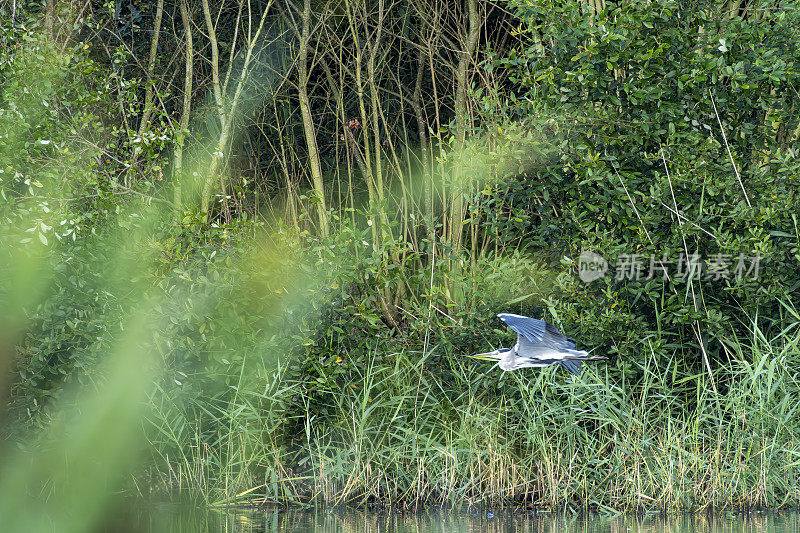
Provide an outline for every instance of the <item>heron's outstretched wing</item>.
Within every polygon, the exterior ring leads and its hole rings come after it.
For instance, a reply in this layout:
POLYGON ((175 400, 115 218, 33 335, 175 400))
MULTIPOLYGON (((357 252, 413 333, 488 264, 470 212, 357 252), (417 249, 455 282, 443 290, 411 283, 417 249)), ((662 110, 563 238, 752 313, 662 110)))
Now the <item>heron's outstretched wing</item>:
POLYGON ((574 349, 575 345, 571 339, 567 339, 556 327, 545 321, 519 315, 504 313, 496 315, 502 320, 513 330, 535 344, 543 344, 558 349, 574 349))
POLYGON ((557 363, 567 370, 576 375, 580 375, 583 363, 581 360, 573 359, 565 359, 571 354, 569 352, 555 349, 543 343, 531 343, 523 334, 518 334, 517 340, 516 351, 521 360, 543 363, 535 366, 546 366, 557 363))
POLYGON ((523 357, 534 358, 540 358, 546 355, 551 356, 556 353, 553 349, 542 342, 531 342, 527 337, 522 334, 518 333, 517 340, 515 347, 517 354, 523 357))
POLYGON ((537 344, 542 343, 545 332, 546 322, 539 320, 519 315, 505 313, 501 313, 496 316, 502 320, 513 330, 524 337, 532 343, 537 344))

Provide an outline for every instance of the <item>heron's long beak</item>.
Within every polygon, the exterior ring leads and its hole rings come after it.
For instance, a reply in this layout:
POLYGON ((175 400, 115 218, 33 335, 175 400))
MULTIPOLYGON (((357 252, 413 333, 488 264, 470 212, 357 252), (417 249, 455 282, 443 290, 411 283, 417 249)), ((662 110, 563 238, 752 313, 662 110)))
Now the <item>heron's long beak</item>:
POLYGON ((499 360, 501 357, 499 350, 495 350, 491 352, 476 354, 472 354, 468 356, 471 357, 485 360, 486 359, 499 360))

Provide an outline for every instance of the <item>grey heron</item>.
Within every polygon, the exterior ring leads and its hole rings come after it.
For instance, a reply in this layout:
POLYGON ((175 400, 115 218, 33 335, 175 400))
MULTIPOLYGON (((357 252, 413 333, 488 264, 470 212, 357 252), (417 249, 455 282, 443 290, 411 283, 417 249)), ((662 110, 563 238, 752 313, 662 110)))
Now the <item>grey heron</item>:
POLYGON ((581 370, 583 361, 609 359, 603 356, 591 356, 585 351, 576 349, 575 341, 566 337, 553 325, 545 321, 514 314, 503 313, 496 315, 518 334, 516 344, 510 349, 501 348, 487 353, 477 354, 472 357, 497 360, 497 366, 504 371, 511 371, 528 367, 542 367, 559 364, 574 374, 579 375, 581 370))

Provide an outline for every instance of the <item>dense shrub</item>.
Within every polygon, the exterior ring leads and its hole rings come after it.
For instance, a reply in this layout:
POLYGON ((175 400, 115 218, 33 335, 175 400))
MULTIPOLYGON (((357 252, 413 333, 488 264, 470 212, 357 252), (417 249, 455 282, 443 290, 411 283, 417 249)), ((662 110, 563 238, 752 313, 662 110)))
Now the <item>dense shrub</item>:
POLYGON ((604 279, 586 284, 574 275, 563 277, 558 311, 587 344, 621 355, 619 365, 630 367, 644 339, 660 353, 682 351, 691 365, 700 362, 700 337, 712 361, 724 360, 727 341, 742 333, 748 316, 783 316, 777 300, 797 290, 800 234, 797 225, 800 162, 797 151, 799 110, 794 87, 798 84, 798 9, 794 2, 782 2, 783 9, 770 12, 723 13, 715 2, 608 2, 601 12, 587 12, 580 2, 510 2, 523 24, 524 41, 514 53, 486 67, 508 69, 514 86, 503 112, 515 122, 504 126, 512 143, 530 148, 515 159, 524 172, 499 196, 527 226, 515 229, 513 218, 506 218, 501 234, 525 235, 527 243, 552 258, 569 257, 568 267, 576 273, 581 250, 592 250, 608 260, 610 271, 604 279), (677 276, 680 258, 696 253, 705 261, 700 278, 693 281, 677 276), (758 276, 733 274, 740 257, 760 256, 758 276), (649 280, 650 258, 670 260, 671 279, 664 279, 660 270, 649 280), (641 263, 641 279, 630 279, 633 253, 641 263), (714 262, 727 271, 714 274, 714 262))

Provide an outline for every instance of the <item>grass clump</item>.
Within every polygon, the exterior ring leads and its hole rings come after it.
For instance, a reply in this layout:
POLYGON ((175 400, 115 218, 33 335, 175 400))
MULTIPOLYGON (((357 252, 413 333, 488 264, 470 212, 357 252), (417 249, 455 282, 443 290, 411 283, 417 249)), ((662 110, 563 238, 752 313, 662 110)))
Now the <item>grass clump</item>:
MULTIPOLYGON (((282 386, 269 386, 270 405, 281 407, 265 420, 245 397, 232 404, 224 417, 231 431, 204 446, 218 451, 217 478, 190 485, 208 501, 266 500, 333 504, 440 505, 476 504, 523 505, 552 508, 679 512, 726 508, 783 507, 800 502, 798 471, 800 425, 797 421, 798 376, 795 371, 799 330, 795 325, 765 342, 764 332, 755 326, 752 346, 715 372, 721 393, 710 387, 706 372, 687 369, 676 355, 661 358, 649 350, 635 374, 620 380, 607 368, 599 365, 577 378, 555 369, 506 375, 436 346, 426 353, 411 349, 391 354, 375 351, 329 381, 314 396, 301 392, 310 385, 300 376, 282 373, 282 386), (244 470, 254 477, 248 480, 240 476, 244 470)), ((188 472, 210 458, 201 454, 181 460, 188 472)))

